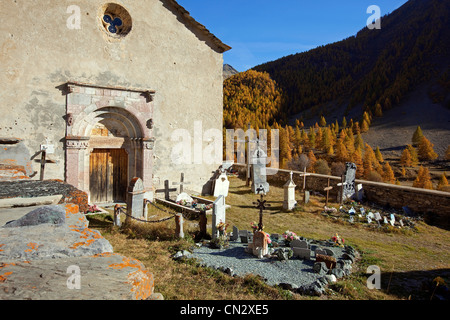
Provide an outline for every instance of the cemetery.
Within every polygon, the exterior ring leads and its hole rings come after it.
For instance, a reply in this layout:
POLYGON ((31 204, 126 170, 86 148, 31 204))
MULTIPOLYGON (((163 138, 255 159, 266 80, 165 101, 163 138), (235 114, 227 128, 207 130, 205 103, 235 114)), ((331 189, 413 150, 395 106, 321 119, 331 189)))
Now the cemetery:
MULTIPOLYGON (((359 187, 351 179, 352 172, 336 181, 328 179, 321 193, 308 188, 308 181, 314 179, 310 173, 287 172, 285 182, 270 184, 264 171, 265 167, 257 161, 251 167, 251 181, 246 180, 245 174, 236 175, 232 166, 219 168, 214 177, 210 195, 200 195, 189 191, 182 175, 180 182, 165 182, 166 188, 157 191, 154 201, 145 198, 142 180, 138 178, 132 179, 127 190, 127 203, 107 206, 86 203, 86 197, 77 200, 85 210, 81 210, 70 195, 75 191, 61 182, 40 182, 42 190, 33 201, 44 207, 51 201, 60 206, 71 202, 77 212, 85 212, 84 217, 78 216, 83 225, 76 229, 70 224, 71 232, 81 232, 83 241, 75 242, 76 233, 63 244, 56 243, 45 250, 46 243, 54 241, 50 234, 45 239, 32 229, 55 228, 47 223, 68 225, 53 214, 28 218, 4 220, 2 224, 6 224, 0 231, 17 244, 21 255, 28 260, 38 259, 29 272, 39 272, 40 268, 47 268, 59 275, 63 272, 39 255, 70 259, 82 258, 94 270, 91 276, 108 266, 129 264, 129 258, 135 268, 119 277, 129 277, 137 271, 148 276, 139 289, 142 295, 121 295, 119 299, 256 299, 320 299, 333 297, 337 299, 402 299, 410 297, 420 299, 431 296, 435 299, 448 299, 447 289, 449 252, 448 247, 449 231, 427 225, 419 215, 414 215, 406 205, 402 211, 384 207, 357 197, 359 187), (370 274, 366 269, 374 264, 383 270, 381 290, 368 290, 366 282, 370 274), (20 238, 13 235, 23 219, 27 224, 34 220, 40 220, 37 226, 27 228, 31 233, 26 239, 39 239, 19 244, 20 238), (224 281, 239 289, 225 297, 217 287, 224 281), (101 257, 98 267, 88 259, 95 256, 101 257), (72 257, 67 254, 70 248, 81 250, 72 257), (356 288, 364 293, 356 293, 348 288, 356 288)), ((11 277, 24 267, 14 259, 0 269, 2 283, 14 281, 19 286, 22 280, 11 277)), ((17 185, 23 181, 4 185, 17 192, 15 201, 33 197, 24 187, 21 193, 17 185)), ((0 256, 17 255, 3 239, 0 256)), ((23 204, 22 212, 27 214, 29 205, 23 204)), ((34 293, 33 297, 37 299, 47 296, 34 293)), ((355 169, 350 164, 347 171, 355 169)), ((97 285, 92 279, 92 288, 97 285)))

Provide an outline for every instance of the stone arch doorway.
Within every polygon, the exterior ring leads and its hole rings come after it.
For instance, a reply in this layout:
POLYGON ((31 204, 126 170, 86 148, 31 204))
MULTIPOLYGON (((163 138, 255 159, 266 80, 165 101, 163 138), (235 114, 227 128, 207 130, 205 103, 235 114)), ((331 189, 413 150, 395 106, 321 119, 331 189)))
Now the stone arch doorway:
POLYGON ((126 201, 126 192, 129 181, 137 176, 143 180, 148 199, 152 199, 152 164, 154 140, 152 136, 153 92, 148 91, 120 88, 108 88, 74 83, 70 83, 67 101, 66 168, 66 181, 89 194, 90 202, 95 203, 118 202, 126 201))

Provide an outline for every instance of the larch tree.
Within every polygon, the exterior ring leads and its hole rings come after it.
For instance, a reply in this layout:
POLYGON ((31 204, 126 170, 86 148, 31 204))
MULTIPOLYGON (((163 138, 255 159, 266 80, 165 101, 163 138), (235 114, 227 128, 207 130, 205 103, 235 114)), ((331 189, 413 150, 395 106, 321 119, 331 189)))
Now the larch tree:
POLYGON ((446 173, 444 172, 440 177, 439 183, 438 184, 437 189, 442 191, 448 187, 449 186, 448 181, 446 177, 446 173))
POLYGON ((423 136, 420 141, 418 149, 418 153, 419 159, 423 161, 430 160, 434 160, 438 158, 438 154, 435 152, 433 148, 434 144, 433 144, 424 136, 423 136))
POLYGON ((379 146, 377 146, 375 153, 375 155, 377 159, 380 163, 383 163, 384 161, 383 157, 379 148, 379 146))
POLYGON ((412 141, 413 146, 418 146, 423 136, 424 136, 422 130, 420 126, 418 126, 413 134, 412 141))
POLYGON ((409 148, 405 148, 402 153, 400 158, 400 162, 402 166, 407 167, 411 167, 413 162, 412 161, 412 157, 410 151, 407 149, 409 148))
POLYGON ((393 171, 389 163, 387 161, 384 163, 383 170, 383 181, 394 184, 396 179, 393 171))
POLYGON ((416 179, 413 184, 413 187, 433 190, 433 186, 431 180, 431 179, 428 168, 421 166, 420 166, 418 174, 416 179))

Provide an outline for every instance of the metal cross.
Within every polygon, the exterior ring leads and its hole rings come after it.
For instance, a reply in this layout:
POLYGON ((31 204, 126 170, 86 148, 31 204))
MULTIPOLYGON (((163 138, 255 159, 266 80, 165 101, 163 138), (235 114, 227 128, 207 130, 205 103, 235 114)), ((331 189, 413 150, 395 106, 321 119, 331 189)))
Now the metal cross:
POLYGON ((264 226, 263 223, 263 209, 264 211, 267 207, 271 207, 271 205, 269 204, 267 204, 267 200, 264 200, 264 189, 262 185, 260 185, 260 186, 257 190, 260 195, 261 198, 256 201, 258 202, 253 202, 253 204, 257 206, 255 207, 260 210, 259 217, 258 231, 262 231, 264 226))

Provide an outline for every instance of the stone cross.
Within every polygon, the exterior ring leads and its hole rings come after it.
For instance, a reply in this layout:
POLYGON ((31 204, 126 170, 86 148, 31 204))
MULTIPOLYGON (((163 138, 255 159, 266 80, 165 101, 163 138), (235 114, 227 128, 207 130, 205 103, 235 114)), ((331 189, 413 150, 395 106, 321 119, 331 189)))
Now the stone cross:
POLYGON ((181 175, 180 182, 172 182, 172 185, 178 185, 180 186, 180 190, 179 192, 180 194, 184 192, 184 185, 188 185, 191 183, 189 182, 185 182, 184 179, 184 173, 181 173, 181 175))
POLYGON ((252 177, 253 179, 251 188, 253 193, 258 194, 262 192, 267 194, 269 191, 269 185, 267 181, 266 172, 267 155, 265 153, 259 146, 259 144, 252 158, 252 177))
POLYGON ((300 174, 300 177, 303 177, 303 195, 304 193, 303 201, 305 204, 309 202, 309 193, 306 189, 306 177, 311 175, 311 174, 306 172, 306 166, 304 169, 304 172, 300 174))
POLYGON ((142 218, 144 215, 144 201, 145 193, 144 186, 143 182, 141 178, 136 177, 132 179, 128 188, 127 207, 127 214, 135 218, 142 218))
POLYGON ((226 220, 225 197, 221 195, 215 200, 213 204, 212 223, 212 240, 214 240, 218 238, 219 232, 217 228, 217 225, 221 222, 225 224, 226 220))

